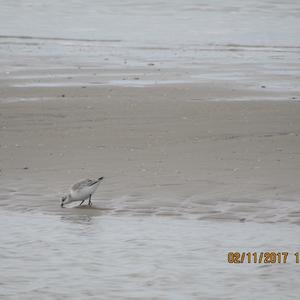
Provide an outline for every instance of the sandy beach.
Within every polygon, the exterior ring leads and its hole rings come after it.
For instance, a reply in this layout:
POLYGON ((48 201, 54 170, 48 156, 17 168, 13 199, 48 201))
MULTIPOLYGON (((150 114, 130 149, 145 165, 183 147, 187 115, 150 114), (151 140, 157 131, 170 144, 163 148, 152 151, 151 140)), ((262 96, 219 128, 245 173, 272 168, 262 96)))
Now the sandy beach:
MULTIPOLYGON (((44 87, 3 87, 4 100, 22 97, 23 101, 1 102, 1 181, 8 189, 16 189, 20 195, 33 185, 40 185, 47 190, 48 201, 41 202, 38 192, 33 198, 35 206, 42 210, 56 207, 65 188, 80 178, 105 175, 106 181, 98 201, 110 208, 129 212, 148 211, 152 213, 190 213, 199 218, 243 219, 261 221, 272 221, 299 222, 298 215, 292 212, 299 209, 299 186, 297 178, 300 174, 299 154, 300 138, 299 102, 295 101, 264 101, 264 96, 269 97, 267 92, 256 91, 259 101, 238 101, 239 97, 245 97, 246 91, 237 91, 230 87, 187 84, 143 87, 90 86, 44 87), (124 200, 114 204, 110 200, 120 198, 124 200), (206 101, 209 97, 219 101, 206 101), (269 208, 263 210, 258 203, 269 208)), ((8 192, 2 204, 10 206, 10 196, 8 192)))

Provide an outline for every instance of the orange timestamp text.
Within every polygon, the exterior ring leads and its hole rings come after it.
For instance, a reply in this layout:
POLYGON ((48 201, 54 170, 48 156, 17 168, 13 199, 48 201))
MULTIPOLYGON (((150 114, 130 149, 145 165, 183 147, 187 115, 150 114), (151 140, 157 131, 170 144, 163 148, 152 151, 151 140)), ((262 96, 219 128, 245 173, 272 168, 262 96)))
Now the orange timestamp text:
POLYGON ((228 252, 227 257, 227 259, 228 263, 233 264, 241 264, 245 263, 252 264, 250 263, 259 264, 274 264, 276 263, 281 264, 285 264, 290 260, 298 264, 300 263, 300 253, 298 252, 291 253, 287 252, 228 252))

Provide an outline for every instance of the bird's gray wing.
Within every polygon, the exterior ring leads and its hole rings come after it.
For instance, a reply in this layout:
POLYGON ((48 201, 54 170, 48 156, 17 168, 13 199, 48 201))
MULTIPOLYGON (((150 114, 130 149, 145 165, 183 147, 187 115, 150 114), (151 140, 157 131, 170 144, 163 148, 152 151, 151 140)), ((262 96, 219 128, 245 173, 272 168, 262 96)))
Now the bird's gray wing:
POLYGON ((78 191, 84 188, 92 185, 96 183, 97 182, 99 181, 97 180, 96 180, 87 179, 83 180, 73 185, 71 189, 75 191, 78 191))

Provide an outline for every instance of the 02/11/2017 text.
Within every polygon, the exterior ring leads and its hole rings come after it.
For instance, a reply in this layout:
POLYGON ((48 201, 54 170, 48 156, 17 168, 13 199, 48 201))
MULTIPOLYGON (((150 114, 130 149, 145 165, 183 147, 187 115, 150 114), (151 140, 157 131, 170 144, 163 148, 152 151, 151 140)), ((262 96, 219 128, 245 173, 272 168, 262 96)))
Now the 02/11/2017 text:
POLYGON ((274 264, 276 263, 281 264, 281 263, 285 264, 290 260, 295 263, 299 264, 300 262, 300 253, 298 252, 291 253, 287 252, 228 252, 227 259, 228 263, 235 264, 249 263, 260 264, 274 264))

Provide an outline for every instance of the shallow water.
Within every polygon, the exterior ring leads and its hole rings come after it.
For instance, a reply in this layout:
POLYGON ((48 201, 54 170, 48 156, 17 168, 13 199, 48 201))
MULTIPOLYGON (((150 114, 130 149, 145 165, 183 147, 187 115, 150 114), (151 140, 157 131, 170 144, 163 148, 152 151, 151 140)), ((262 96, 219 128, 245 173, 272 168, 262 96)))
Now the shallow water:
POLYGON ((282 1, 270 0, 259 1, 251 0, 246 3, 236 0, 223 1, 215 0, 211 2, 195 0, 184 1, 180 0, 172 1, 125 1, 120 0, 108 1, 70 1, 41 1, 28 0, 20 2, 16 1, 1 1, 1 35, 10 36, 21 36, 66 39, 71 42, 75 42, 81 39, 84 41, 99 40, 104 42, 115 41, 127 42, 142 46, 155 43, 162 46, 199 43, 204 44, 212 43, 217 44, 280 45, 290 46, 296 43, 295 38, 299 33, 299 1, 295 0, 282 1))
POLYGON ((151 83, 174 84, 181 82, 212 82, 232 83, 251 89, 256 89, 265 84, 269 90, 280 91, 299 92, 299 61, 300 45, 298 41, 300 22, 298 17, 300 10, 299 1, 293 0, 281 2, 271 0, 242 2, 237 0, 223 1, 182 1, 119 1, 80 1, 39 1, 27 0, 17 4, 13 1, 1 1, 0 6, 0 44, 1 66, 0 79, 13 80, 10 85, 27 87, 89 85, 96 81, 101 84, 129 86, 135 87, 151 83), (115 68, 125 70, 125 75, 114 74, 111 78, 101 78, 104 70, 115 68), (76 74, 76 69, 81 67, 95 68, 87 76, 71 80, 76 74), (20 74, 23 70, 32 72, 36 79, 20 79, 20 74), (138 72, 140 83, 132 78, 131 68, 145 68, 138 72), (52 78, 41 78, 44 72, 51 72, 52 78), (60 69, 73 68, 70 77, 70 70, 62 73, 60 69), (175 68, 176 73, 168 71, 175 68), (148 74, 154 70, 155 74, 148 74))
POLYGON ((299 241, 298 237, 300 233, 298 201, 246 199, 203 199, 196 195, 188 199, 169 198, 160 190, 161 195, 147 199, 141 187, 135 187, 140 191, 134 194, 113 199, 109 184, 103 186, 93 202, 93 208, 89 206, 60 208, 58 195, 51 194, 55 189, 53 185, 39 182, 31 183, 23 179, 18 181, 18 185, 7 182, 2 185, 0 201, 1 250, 0 297, 8 299, 76 299, 250 299, 254 297, 266 299, 297 299, 300 291, 298 280, 300 273, 300 265, 295 262, 294 253, 299 251, 299 241), (234 265, 227 262, 227 255, 229 251, 260 252, 289 252, 288 264, 247 264, 234 265))
POLYGON ((1 267, 0 280, 1 284, 0 295, 3 299, 70 299, 246 299, 260 298, 269 299, 297 298, 300 291, 298 283, 300 268, 293 260, 292 252, 299 251, 299 244, 296 238, 300 233, 300 227, 296 225, 279 224, 231 223, 210 222, 166 217, 92 216, 87 209, 78 209, 54 215, 35 213, 24 213, 0 210, 1 238, 1 267), (246 264, 234 265, 227 263, 227 251, 272 251, 290 251, 290 256, 287 264, 263 265, 246 264))

